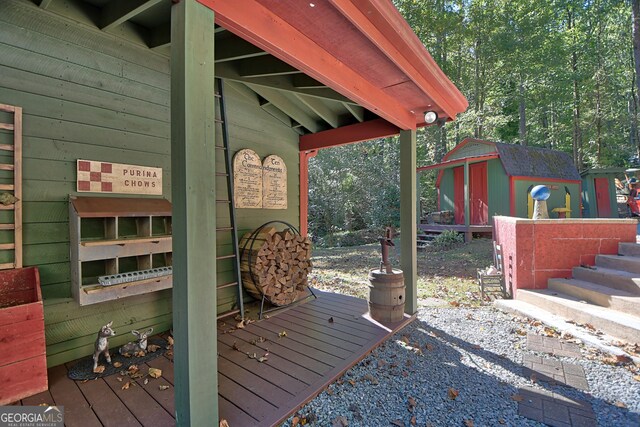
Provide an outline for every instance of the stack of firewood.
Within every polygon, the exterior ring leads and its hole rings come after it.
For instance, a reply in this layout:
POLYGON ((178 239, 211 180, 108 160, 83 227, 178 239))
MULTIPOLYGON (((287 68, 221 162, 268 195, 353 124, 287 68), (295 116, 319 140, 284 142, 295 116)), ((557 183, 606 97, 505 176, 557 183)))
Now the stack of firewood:
POLYGON ((246 290, 253 296, 260 300, 264 294, 267 300, 277 306, 284 306, 296 301, 299 291, 303 291, 307 285, 307 279, 312 267, 311 258, 311 243, 309 239, 296 234, 289 229, 279 232, 273 227, 265 227, 252 239, 252 233, 245 234, 240 241, 239 247, 244 249, 241 260, 241 269, 243 284, 246 290))

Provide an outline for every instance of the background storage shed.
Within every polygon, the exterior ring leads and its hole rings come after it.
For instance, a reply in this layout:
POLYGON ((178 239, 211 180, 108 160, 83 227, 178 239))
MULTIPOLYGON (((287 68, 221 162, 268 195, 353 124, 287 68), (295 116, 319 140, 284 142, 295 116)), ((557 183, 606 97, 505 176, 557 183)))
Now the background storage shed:
POLYGON ((580 173, 582 180, 582 190, 583 216, 590 218, 617 218, 619 217, 616 199, 615 177, 624 177, 625 172, 624 168, 607 168, 605 169, 589 169, 580 173))

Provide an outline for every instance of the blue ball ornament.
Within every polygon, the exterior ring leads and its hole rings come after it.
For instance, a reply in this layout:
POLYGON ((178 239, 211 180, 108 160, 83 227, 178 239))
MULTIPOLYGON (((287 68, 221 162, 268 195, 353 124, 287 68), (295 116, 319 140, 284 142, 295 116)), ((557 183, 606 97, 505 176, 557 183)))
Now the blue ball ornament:
POLYGON ((530 193, 533 199, 539 201, 543 201, 547 200, 550 196, 550 191, 548 187, 544 185, 539 185, 532 188, 531 193, 530 193))

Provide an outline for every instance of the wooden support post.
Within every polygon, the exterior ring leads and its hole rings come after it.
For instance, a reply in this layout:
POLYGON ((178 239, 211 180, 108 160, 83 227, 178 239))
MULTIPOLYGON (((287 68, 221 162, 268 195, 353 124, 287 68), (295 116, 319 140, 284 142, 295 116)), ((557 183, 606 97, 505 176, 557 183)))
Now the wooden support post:
POLYGON ((195 0, 183 0, 172 6, 171 43, 171 181, 173 212, 173 312, 176 425, 181 426, 218 424, 217 349, 216 328, 216 238, 214 90, 214 12, 195 0))
POLYGON ((309 188, 308 175, 308 163, 309 159, 315 157, 319 150, 313 150, 311 151, 302 151, 299 153, 300 171, 299 180, 300 178, 300 196, 300 216, 299 220, 300 224, 300 234, 306 237, 308 234, 308 192, 309 188))
POLYGON ((472 234, 470 230, 470 204, 469 171, 469 162, 465 160, 464 167, 464 209, 465 231, 465 242, 470 242, 472 238, 472 234))
POLYGON ((405 283, 405 312, 409 314, 417 313, 417 242, 416 229, 417 225, 416 202, 416 130, 401 130, 400 135, 400 198, 401 254, 401 267, 403 271, 405 283))

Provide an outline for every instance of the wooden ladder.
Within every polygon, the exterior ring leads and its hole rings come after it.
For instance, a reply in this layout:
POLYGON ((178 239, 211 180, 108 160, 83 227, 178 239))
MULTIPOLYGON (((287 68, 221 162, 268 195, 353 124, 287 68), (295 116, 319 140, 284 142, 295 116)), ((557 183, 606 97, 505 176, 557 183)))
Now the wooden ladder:
POLYGON ((217 292, 227 288, 235 288, 237 292, 237 298, 236 305, 230 310, 217 315, 218 319, 238 314, 244 320, 243 289, 240 267, 239 245, 233 191, 233 181, 231 159, 229 151, 229 140, 226 109, 223 93, 224 86, 223 79, 216 79, 217 91, 215 95, 219 117, 216 117, 216 123, 221 125, 222 141, 222 145, 216 144, 216 149, 223 151, 225 159, 225 172, 220 172, 216 171, 216 178, 226 178, 227 198, 215 200, 218 203, 227 204, 229 212, 229 225, 225 226, 221 226, 217 223, 216 234, 225 233, 229 233, 232 243, 233 253, 226 255, 217 255, 215 260, 233 259, 233 272, 236 279, 225 283, 217 284, 217 292))
MULTIPOLYGON (((0 134, 0 151, 7 155, 13 151, 13 163, 0 163, 0 171, 12 171, 13 184, 0 183, 0 211, 13 211, 13 222, 0 222, 0 230, 13 230, 14 235, 13 242, 0 244, 0 254, 13 252, 13 262, 0 263, 0 270, 5 269, 22 268, 23 264, 22 247, 22 107, 0 104, 0 111, 12 116, 12 123, 4 123, 0 117, 0 132, 6 135, 6 132, 12 133, 12 144, 3 141, 4 136, 0 134)), ((11 259, 10 255, 5 259, 11 259)))

